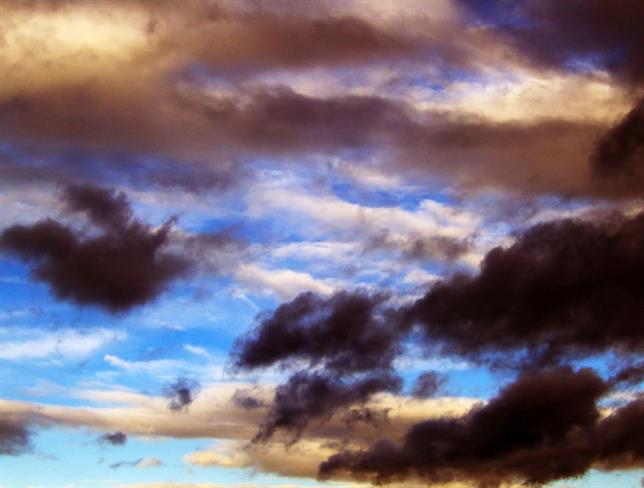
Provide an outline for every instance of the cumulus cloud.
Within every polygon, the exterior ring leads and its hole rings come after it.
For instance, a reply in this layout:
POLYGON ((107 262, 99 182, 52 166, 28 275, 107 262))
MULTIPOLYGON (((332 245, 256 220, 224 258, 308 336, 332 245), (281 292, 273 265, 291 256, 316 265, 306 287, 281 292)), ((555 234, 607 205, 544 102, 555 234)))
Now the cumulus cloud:
POLYGON ((637 276, 644 265, 641 259, 644 242, 644 216, 640 214, 630 217, 614 214, 594 222, 568 219, 543 223, 532 227, 507 248, 498 247, 490 251, 483 260, 480 273, 474 276, 460 275, 434 283, 425 296, 414 303, 409 310, 412 319, 420 323, 429 343, 444 342, 446 350, 471 357, 494 359, 495 353, 504 352, 503 362, 508 365, 513 352, 528 352, 517 360, 533 364, 612 350, 634 353, 641 350, 644 338, 640 322, 642 298, 637 276))
POLYGON ((53 219, 42 220, 30 226, 18 224, 4 229, 0 235, 0 245, 4 251, 17 255, 31 266, 32 274, 35 279, 47 283, 58 298, 72 301, 82 304, 95 304, 114 312, 124 311, 153 299, 159 295, 171 281, 185 273, 189 267, 187 259, 181 256, 167 253, 162 249, 167 240, 172 221, 167 222, 157 229, 133 219, 128 202, 124 194, 89 185, 68 185, 64 192, 64 201, 70 212, 82 212, 101 232, 97 236, 87 235, 53 219))
POLYGON ((609 389, 608 385, 591 370, 574 371, 568 367, 523 375, 506 387, 487 404, 475 409, 462 419, 442 419, 422 421, 411 428, 400 445, 390 440, 381 440, 364 452, 339 452, 320 465, 320 475, 324 478, 343 471, 381 483, 417 476, 427 482, 445 482, 455 480, 473 480, 480 486, 498 486, 503 482, 542 484, 557 479, 581 475, 593 466, 632 468, 644 465, 644 458, 639 433, 644 407, 642 400, 635 400, 603 419, 596 403, 609 389))
POLYGON ((279 430, 285 431, 292 434, 291 443, 299 439, 304 429, 312 419, 328 420, 337 409, 367 402, 375 393, 386 392, 397 393, 401 388, 402 381, 399 377, 391 373, 381 373, 369 374, 349 382, 344 382, 327 375, 316 373, 299 372, 288 379, 287 383, 277 386, 272 404, 253 440, 255 442, 266 442, 279 430))
POLYGON ((307 361, 312 365, 323 364, 326 368, 340 373, 366 371, 376 368, 388 368, 394 358, 399 352, 398 339, 400 332, 390 325, 390 312, 384 305, 385 295, 372 295, 359 291, 354 293, 340 292, 328 298, 323 298, 309 292, 300 295, 291 301, 281 305, 271 314, 260 315, 257 327, 246 336, 239 339, 234 353, 235 365, 241 368, 255 368, 300 359, 307 361))
POLYGON ((644 99, 641 99, 618 123, 603 135, 596 147, 591 160, 598 186, 608 191, 626 193, 641 196, 644 182, 644 99))
MULTIPOLYGON (((580 62, 585 59, 592 58, 594 63, 628 82, 641 82, 644 78, 644 71, 639 48, 644 41, 644 37, 638 27, 644 18, 644 11, 638 0, 628 0, 616 4, 607 0, 577 0, 563 3, 552 0, 533 0, 525 2, 516 2, 513 11, 516 21, 512 26, 504 26, 499 29, 509 41, 514 43, 521 53, 537 65, 568 71, 576 60, 580 62)), ((462 0, 464 4, 474 6, 475 2, 462 0)))

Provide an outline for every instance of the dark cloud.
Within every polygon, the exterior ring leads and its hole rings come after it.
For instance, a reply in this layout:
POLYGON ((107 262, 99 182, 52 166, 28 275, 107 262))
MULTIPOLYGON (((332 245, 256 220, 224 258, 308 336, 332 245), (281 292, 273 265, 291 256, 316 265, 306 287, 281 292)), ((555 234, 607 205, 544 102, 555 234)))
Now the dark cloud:
POLYGON ((269 315, 260 315, 257 327, 246 336, 238 339, 233 356, 236 367, 246 369, 264 367, 278 363, 287 364, 296 360, 304 360, 312 365, 321 364, 326 368, 337 373, 367 371, 377 368, 387 368, 400 351, 399 338, 402 330, 391 326, 395 313, 384 305, 386 295, 373 295, 360 291, 350 293, 342 291, 326 299, 309 292, 301 294, 290 302, 281 305, 269 315))
POLYGON ((418 423, 411 428, 400 445, 388 440, 381 440, 365 451, 337 453, 320 466, 320 477, 325 478, 347 472, 359 478, 366 478, 379 483, 409 478, 420 478, 427 482, 439 482, 472 480, 480 486, 497 486, 503 482, 541 484, 554 480, 582 475, 592 467, 636 467, 644 464, 644 446, 641 441, 644 415, 644 401, 636 400, 603 419, 596 402, 609 391, 608 385, 591 370, 583 369, 576 372, 568 367, 522 375, 488 403, 472 410, 466 417, 433 419, 418 423))
POLYGON ((644 361, 639 361, 639 362, 622 367, 617 373, 610 378, 610 382, 614 385, 618 385, 624 387, 632 387, 641 384, 644 380, 644 361))
POLYGON ((248 410, 253 410, 263 408, 267 406, 265 402, 261 399, 254 395, 252 390, 248 389, 237 389, 232 396, 232 400, 233 404, 243 409, 248 410))
POLYGON ((390 372, 375 372, 350 381, 344 381, 326 373, 308 372, 304 371, 291 376, 288 382, 277 387, 271 408, 254 439, 254 442, 264 442, 270 439, 278 430, 282 430, 293 435, 292 442, 296 441, 311 420, 328 420, 334 412, 339 409, 366 402, 373 394, 384 391, 394 393, 399 391, 402 385, 402 379, 390 372))
POLYGON ((640 278, 644 268, 644 214, 628 217, 614 214, 594 222, 571 219, 559 220, 536 225, 520 236, 514 244, 507 248, 498 247, 487 253, 476 276, 460 275, 435 283, 426 294, 409 308, 410 319, 420 324, 429 343, 442 343, 447 351, 473 358, 495 360, 495 355, 504 366, 511 364, 513 357, 522 366, 602 352, 608 350, 638 352, 644 345, 644 292, 640 278))
POLYGON ((124 311, 153 299, 161 293, 169 282, 187 272, 190 266, 188 260, 181 256, 167 253, 162 250, 168 239, 172 221, 167 222, 156 229, 132 218, 128 202, 124 194, 88 185, 70 185, 65 188, 64 200, 70 211, 85 213, 89 221, 102 231, 97 235, 87 234, 52 219, 42 220, 30 226, 14 225, 3 230, 0 236, 0 247, 5 251, 16 255, 30 264, 33 278, 48 284, 58 298, 73 301, 80 304, 95 304, 114 312, 124 311))
POLYGON ((644 99, 641 99, 632 110, 603 136, 597 145, 591 159, 597 185, 609 192, 617 192, 623 194, 643 195, 644 189, 644 99))
POLYGON ((166 386, 163 391, 163 395, 169 400, 168 407, 171 410, 176 411, 180 411, 189 406, 194 400, 200 388, 199 384, 197 381, 185 378, 178 378, 176 381, 166 386))
MULTIPOLYGON (((87 57, 68 66, 61 60, 64 76, 52 77, 52 58, 56 51, 30 57, 23 70, 5 69, 11 76, 5 96, 0 97, 0 126, 9 141, 35 145, 54 152, 69 147, 208 162, 216 154, 216 161, 200 166, 175 165, 157 173, 132 165, 125 170, 132 179, 142 171, 155 184, 193 189, 214 188, 235 184, 242 176, 236 170, 241 162, 258 156, 290 159, 351 151, 354 158, 368 151, 401 171, 444 178, 470 190, 491 187, 531 194, 554 193, 575 196, 605 194, 617 199, 623 195, 595 188, 587 159, 597 135, 607 128, 602 123, 543 118, 533 122, 499 122, 456 113, 417 110, 392 97, 344 95, 323 97, 307 96, 281 86, 263 86, 259 80, 248 82, 250 71, 365 65, 376 60, 406 62, 408 56, 437 67, 454 66, 474 70, 502 60, 486 57, 483 46, 498 43, 498 36, 508 36, 522 54, 525 49, 544 54, 555 53, 559 64, 577 53, 594 53, 597 45, 614 54, 617 72, 631 66, 640 31, 631 29, 641 12, 635 0, 627 0, 618 7, 598 0, 573 2, 529 2, 514 10, 529 20, 523 29, 475 28, 458 20, 425 15, 389 23, 335 12, 328 6, 261 5, 250 3, 216 5, 194 1, 180 13, 168 4, 127 3, 118 7, 134 14, 132 25, 148 42, 97 71, 77 68, 102 59, 88 47, 87 57), (204 90, 204 82, 218 81, 219 90, 204 90), (577 11, 588 23, 578 22, 577 11)), ((402 247, 409 256, 446 253, 447 258, 460 248, 420 239, 402 247)), ((78 15, 115 8, 111 4, 99 3, 81 8, 78 15)), ((11 171, 14 178, 27 178, 33 167, 18 167, 11 171)), ((7 26, 14 26, 11 12, 30 10, 13 5, 7 9, 7 26)), ((116 171, 124 170, 117 164, 105 164, 116 171)), ((60 10, 76 8, 69 3, 60 10)))
POLYGON ((15 456, 30 452, 32 451, 31 433, 23 421, 15 420, 4 416, 0 418, 0 455, 8 455, 15 456))
POLYGON ((132 461, 120 461, 110 465, 110 469, 119 469, 125 467, 135 467, 144 459, 140 458, 132 461))
POLYGON ((118 431, 113 433, 106 433, 101 435, 97 439, 99 443, 104 443, 109 444, 115 446, 121 446, 126 444, 127 440, 127 434, 118 431))
MULTIPOLYGON (((111 100, 120 92, 91 84, 80 87, 82 96, 70 89, 62 93, 24 96, 20 103, 0 102, 3 123, 14 141, 29 141, 41 144, 73 144, 91 150, 115 150, 191 160, 206 160, 216 153, 218 161, 210 165, 203 182, 221 181, 223 171, 232 170, 232 183, 242 177, 235 172, 236 162, 267 155, 280 160, 332 154, 358 158, 368 151, 407 175, 441 177, 469 190, 492 187, 528 194, 554 193, 572 195, 596 194, 588 158, 597 137, 607 128, 604 124, 549 119, 532 122, 497 122, 478 117, 415 109, 398 100, 377 96, 346 95, 323 97, 303 95, 283 86, 242 85, 236 90, 225 90, 218 94, 204 93, 199 87, 184 87, 181 91, 163 87, 163 104, 149 99, 155 92, 149 89, 135 100, 111 100), (60 114, 77 113, 60 121, 60 114), (163 107, 165 113, 155 113, 163 107)), ((446 241, 419 240, 416 246, 411 242, 402 249, 411 256, 435 252, 451 256, 461 248, 446 241)), ((163 185, 176 179, 178 185, 197 187, 202 171, 188 165, 185 177, 170 176, 184 174, 179 165, 176 171, 161 172, 156 179, 163 185)), ((154 182, 154 173, 148 175, 154 182)))
POLYGON ((393 250, 399 252, 403 258, 414 260, 429 260, 452 261, 458 258, 470 250, 471 246, 466 240, 443 236, 406 236, 394 235, 390 231, 385 229, 371 236, 367 241, 364 246, 365 251, 375 251, 382 250, 389 251, 393 250))
POLYGON ((215 162, 203 161, 189 162, 160 157, 145 157, 101 151, 80 150, 79 148, 66 148, 55 151, 41 149, 32 145, 15 145, 7 144, 0 147, 0 178, 3 183, 16 185, 23 184, 46 183, 59 184, 65 182, 73 182, 77 184, 89 184, 100 181, 102 185, 125 185, 135 188, 144 188, 157 187, 164 190, 176 189, 193 193, 202 193, 213 190, 226 191, 248 179, 248 171, 243 161, 228 162, 219 160, 215 162))
POLYGON ((359 408, 353 408, 349 410, 343 415, 342 419, 348 427, 352 428, 358 423, 363 423, 371 426, 377 429, 381 428, 388 420, 389 409, 380 409, 363 406, 359 408))
POLYGON ((442 347, 444 351, 504 367, 531 367, 608 351, 636 353, 644 347, 644 292, 639 277, 644 270, 644 214, 627 217, 616 213, 594 220, 564 219, 536 225, 520 235, 512 246, 494 248, 485 256, 479 273, 474 275, 459 274, 433 284, 425 295, 411 304, 395 308, 384 303, 386 296, 344 291, 327 298, 306 293, 278 307, 272 314, 261 316, 257 327, 237 342, 234 354, 235 365, 244 369, 288 364, 301 360, 343 374, 391 367, 392 361, 404 351, 403 343, 416 326, 424 333, 426 348, 442 347))
POLYGON ((433 371, 428 371, 419 375, 411 390, 411 395, 416 398, 425 399, 434 396, 445 382, 446 378, 443 374, 433 371))
MULTIPOLYGON (((569 71, 581 71, 590 67, 604 69, 629 83, 638 83, 644 80, 644 59, 641 54, 641 47, 644 43, 644 35, 641 26, 644 21, 644 7, 639 0, 626 0, 615 2, 608 0, 572 0, 561 2, 554 0, 538 0, 514 1, 498 0, 499 11, 504 14, 496 20, 497 26, 493 28, 515 46, 524 57, 542 68, 547 67, 569 71)), ((476 8, 476 1, 460 0, 467 5, 476 8)))

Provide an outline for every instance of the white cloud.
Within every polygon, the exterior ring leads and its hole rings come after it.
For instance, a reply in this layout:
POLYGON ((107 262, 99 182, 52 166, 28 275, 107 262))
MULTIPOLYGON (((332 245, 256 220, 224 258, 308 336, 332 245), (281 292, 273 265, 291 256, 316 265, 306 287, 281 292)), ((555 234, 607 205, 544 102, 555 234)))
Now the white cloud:
POLYGON ((0 342, 0 359, 11 360, 15 361, 52 358, 77 360, 85 358, 97 350, 112 342, 124 339, 126 334, 120 331, 114 331, 104 328, 93 328, 91 329, 79 329, 45 330, 41 329, 27 330, 16 330, 12 332, 12 336, 20 338, 0 342))
POLYGON ((240 266, 236 272, 236 277, 240 281, 247 287, 258 290, 264 293, 272 293, 276 295, 281 299, 286 300, 292 298, 300 292, 311 291, 324 295, 328 295, 334 292, 334 286, 327 280, 321 280, 314 278, 310 273, 299 271, 295 271, 288 269, 266 269, 254 264, 245 264, 240 266))
POLYGON ((432 200, 423 200, 415 210, 407 210, 400 207, 374 207, 361 205, 343 200, 332 194, 306 194, 293 188, 284 187, 284 182, 280 182, 276 185, 260 185, 256 192, 250 195, 250 212, 257 216, 274 215, 275 211, 283 212, 287 216, 292 213, 300 217, 300 224, 305 225, 312 233, 329 236, 329 232, 348 238, 364 237, 365 233, 372 234, 384 231, 406 234, 416 237, 420 236, 464 238, 473 233, 479 225, 480 219, 478 215, 432 200), (315 225, 311 225, 311 221, 315 221, 315 225))
POLYGON ((183 344, 183 349, 195 355, 200 356, 207 358, 211 358, 211 355, 207 350, 202 347, 189 344, 183 344))
POLYGON ((154 457, 146 457, 137 462, 136 467, 139 468, 146 468, 162 466, 163 464, 160 460, 154 457))

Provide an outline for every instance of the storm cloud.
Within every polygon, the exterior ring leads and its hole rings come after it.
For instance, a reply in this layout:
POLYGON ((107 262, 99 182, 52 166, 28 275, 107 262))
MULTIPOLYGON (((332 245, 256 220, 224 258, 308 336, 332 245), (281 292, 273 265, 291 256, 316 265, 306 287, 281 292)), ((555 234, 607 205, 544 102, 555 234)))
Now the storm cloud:
POLYGON ((644 401, 636 400, 618 409, 603 419, 596 402, 609 391, 609 386, 590 369, 575 371, 567 367, 522 375, 486 404, 474 409, 465 417, 453 419, 433 419, 418 423, 411 428, 400 445, 390 440, 381 440, 364 452, 339 452, 320 465, 320 477, 325 478, 344 472, 379 483, 417 477, 426 482, 446 482, 456 480, 471 480, 480 486, 497 486, 504 482, 539 484, 566 477, 578 476, 594 466, 635 467, 644 465, 644 447, 641 442, 644 401))
POLYGON ((156 229, 133 218, 129 204, 124 194, 89 185, 71 185, 64 189, 63 200, 68 213, 82 213, 100 232, 96 235, 84 232, 50 218, 28 225, 14 225, 3 230, 0 236, 0 246, 6 252, 16 255, 30 266, 33 278, 48 284, 57 298, 83 304, 98 305, 112 312, 122 312, 152 300, 160 294, 170 282, 188 271, 189 263, 185 257, 163 252, 173 221, 168 221, 156 229))
POLYGON ((253 441, 258 442, 265 442, 273 436, 277 430, 281 430, 292 435, 291 442, 297 441, 305 427, 313 420, 327 420, 339 409, 344 408, 357 404, 363 404, 372 397, 375 393, 386 392, 394 393, 400 391, 402 384, 402 379, 392 373, 372 373, 350 381, 345 381, 335 378, 330 374, 303 371, 291 376, 287 382, 277 387, 271 407, 264 419, 253 441))
POLYGON ((611 350, 634 353, 642 350, 644 343, 643 313, 644 293, 639 276, 644 268, 644 214, 628 217, 615 214, 606 218, 593 221, 566 219, 539 224, 529 229, 507 248, 497 247, 487 253, 476 276, 460 275, 435 283, 425 295, 409 308, 410 319, 419 323, 429 343, 442 343, 447 351, 473 358, 495 361, 494 354, 503 354, 503 362, 508 363, 513 355, 519 363, 544 363, 611 350))
POLYGON ((327 369, 339 373, 350 373, 390 367, 393 360, 400 352, 398 343, 402 330, 390 325, 396 322, 396 311, 383 306, 387 295, 371 295, 365 292, 348 292, 342 291, 328 298, 321 297, 309 292, 300 295, 290 302, 282 304, 271 314, 260 315, 258 326, 246 336, 239 339, 233 356, 235 365, 244 370, 304 359, 312 365, 321 364, 327 369))

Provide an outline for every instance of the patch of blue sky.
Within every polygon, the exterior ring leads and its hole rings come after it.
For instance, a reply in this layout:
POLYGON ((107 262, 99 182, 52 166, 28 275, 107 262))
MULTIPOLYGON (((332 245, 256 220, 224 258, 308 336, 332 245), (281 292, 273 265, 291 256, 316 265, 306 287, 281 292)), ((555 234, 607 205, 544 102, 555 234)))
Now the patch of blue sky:
POLYGON ((522 2, 515 0, 459 0, 472 12, 473 16, 464 19, 470 25, 481 25, 502 28, 508 28, 517 29, 529 27, 528 19, 522 15, 520 9, 522 2))
POLYGON ((640 469, 627 470, 610 472, 605 472, 597 470, 590 470, 587 474, 582 477, 565 479, 554 482, 549 485, 553 488, 641 488, 644 477, 644 470, 640 469))
POLYGON ((129 436, 126 445, 114 446, 97 442, 97 437, 104 432, 85 429, 74 430, 58 428, 38 429, 34 442, 34 453, 18 457, 4 457, 2 467, 2 487, 25 487, 31 485, 48 486, 67 486, 70 482, 77 488, 115 487, 123 484, 140 482, 159 483, 179 480, 183 483, 211 483, 215 480, 223 486, 250 483, 262 486, 291 484, 295 486, 320 486, 315 480, 283 477, 267 473, 259 473, 251 468, 237 468, 210 466, 206 467, 190 466, 184 462, 183 455, 209 447, 213 444, 213 440, 204 438, 182 439, 148 438, 129 436), (160 465, 147 467, 135 466, 136 460, 157 459, 160 465), (118 463, 123 463, 120 468, 111 468, 118 463), (33 469, 34 463, 38 463, 40 469, 33 469))
POLYGON ((450 204, 455 202, 455 198, 447 192, 439 190, 437 191, 423 187, 407 185, 398 190, 369 189, 345 180, 340 180, 332 183, 330 188, 333 194, 340 198, 344 201, 366 207, 397 207, 405 210, 412 211, 417 210, 419 206, 423 201, 428 200, 443 204, 450 204))
MULTIPOLYGON (((84 429, 51 428, 38 430, 34 438, 34 454, 17 457, 7 457, 3 459, 2 478, 3 486, 26 486, 31 485, 64 486, 71 482, 80 488, 140 482, 160 482, 179 479, 186 483, 213 482, 234 484, 249 480, 249 471, 245 469, 210 467, 203 469, 189 468, 182 459, 185 454, 212 444, 212 439, 174 439, 129 437, 124 446, 114 446, 97 442, 97 438, 103 432, 84 429), (139 459, 156 458, 161 464, 157 466, 143 467, 131 465, 139 459), (110 467, 121 462, 130 463, 117 468, 110 467), (35 461, 43 469, 33 469, 35 461)), ((255 479, 262 480, 266 475, 257 474, 255 479)))
POLYGON ((607 67, 613 67, 618 66, 627 60, 631 54, 626 46, 616 46, 618 47, 607 48, 605 47, 597 51, 571 55, 565 59, 564 67, 568 70, 582 74, 591 74, 602 70, 607 67))

